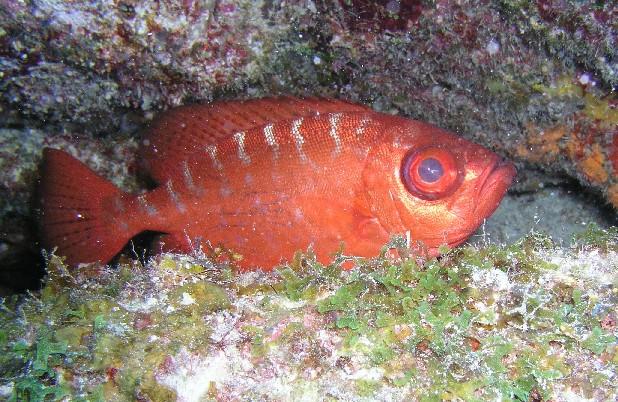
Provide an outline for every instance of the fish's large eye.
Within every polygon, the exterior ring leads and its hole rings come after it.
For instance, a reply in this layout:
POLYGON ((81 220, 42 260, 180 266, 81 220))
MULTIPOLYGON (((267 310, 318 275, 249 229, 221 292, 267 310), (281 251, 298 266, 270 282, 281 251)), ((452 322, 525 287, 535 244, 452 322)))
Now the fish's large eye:
POLYGON ((453 153, 445 149, 437 147, 426 147, 419 149, 410 151, 404 158, 401 170, 401 174, 403 182, 407 190, 413 195, 419 198, 427 200, 435 200, 451 194, 457 189, 463 180, 463 169, 462 165, 453 153))

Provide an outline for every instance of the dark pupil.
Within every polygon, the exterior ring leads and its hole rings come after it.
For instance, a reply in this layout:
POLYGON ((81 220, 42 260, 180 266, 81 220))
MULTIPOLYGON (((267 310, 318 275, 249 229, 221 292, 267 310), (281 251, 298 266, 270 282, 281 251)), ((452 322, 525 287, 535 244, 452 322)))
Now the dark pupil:
POLYGON ((422 180, 429 183, 432 183, 438 180, 443 176, 444 172, 443 168, 440 162, 433 158, 427 158, 421 162, 418 166, 418 173, 422 180))

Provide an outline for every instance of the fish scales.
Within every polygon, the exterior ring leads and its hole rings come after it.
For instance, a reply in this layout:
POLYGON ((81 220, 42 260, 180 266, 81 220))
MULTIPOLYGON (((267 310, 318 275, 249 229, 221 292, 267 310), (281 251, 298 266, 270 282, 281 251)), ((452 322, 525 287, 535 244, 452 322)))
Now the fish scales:
POLYGON ((513 166, 488 150, 429 124, 376 112, 364 106, 332 99, 279 97, 178 107, 163 114, 153 122, 144 137, 139 156, 143 167, 160 186, 139 196, 123 193, 64 152, 45 149, 41 185, 42 237, 46 248, 56 247, 70 264, 110 260, 131 237, 145 230, 164 233, 158 244, 162 249, 188 252, 203 242, 231 249, 243 258, 235 263, 242 269, 269 269, 293 256, 294 252, 312 247, 319 259, 324 262, 344 243, 347 253, 363 256, 376 255, 384 243, 394 234, 408 234, 415 242, 412 246, 415 252, 436 255, 441 245, 454 246, 464 241, 497 206, 515 174, 513 166))
POLYGON ((367 108, 340 101, 321 101, 317 99, 303 100, 292 98, 282 98, 280 99, 264 99, 242 102, 224 102, 212 105, 205 105, 200 113, 196 113, 193 106, 178 108, 170 112, 161 120, 155 123, 146 139, 150 143, 149 147, 143 149, 142 157, 147 169, 155 180, 163 182, 173 174, 177 166, 177 157, 196 152, 201 152, 201 146, 207 144, 216 144, 220 140, 238 132, 246 131, 252 128, 263 127, 270 123, 281 121, 290 121, 296 118, 323 113, 334 112, 338 110, 367 111, 367 108), (208 136, 198 138, 194 135, 185 135, 195 131, 208 133, 208 136), (240 115, 253 116, 253 119, 237 117, 240 115), (192 117, 196 114, 202 116, 198 121, 192 117))

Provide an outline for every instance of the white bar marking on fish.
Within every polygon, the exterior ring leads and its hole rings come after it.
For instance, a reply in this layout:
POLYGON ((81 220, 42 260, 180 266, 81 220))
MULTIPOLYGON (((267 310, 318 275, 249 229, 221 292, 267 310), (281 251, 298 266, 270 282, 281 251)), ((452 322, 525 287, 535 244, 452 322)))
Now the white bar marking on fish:
POLYGON ((205 147, 206 152, 209 154, 212 161, 213 165, 216 169, 220 171, 223 170, 223 166, 217 157, 217 146, 213 145, 210 145, 205 147))
POLYGON ((333 138, 335 144, 335 148, 332 155, 338 155, 341 151, 341 141, 338 132, 338 126, 340 119, 342 115, 341 113, 333 113, 335 114, 330 114, 329 118, 330 126, 331 126, 329 135, 333 138))
POLYGON ((114 200, 114 206, 116 211, 120 213, 124 213, 125 211, 125 207, 123 201, 121 197, 115 197, 114 200))
POLYGON ((368 123, 369 123, 370 119, 371 118, 364 116, 366 117, 363 117, 355 131, 356 137, 358 139, 362 138, 362 136, 363 136, 368 123))
POLYGON ((175 205, 179 212, 184 213, 186 212, 186 208, 184 204, 180 201, 178 194, 174 191, 173 186, 171 180, 168 180, 166 185, 168 193, 170 197, 170 198, 175 205))
POLYGON ((245 132, 238 132, 233 135, 233 136, 238 148, 238 157, 242 162, 245 166, 251 163, 251 159, 249 155, 246 153, 245 148, 244 142, 245 138, 245 132))
POLYGON ((185 184, 188 189, 195 195, 201 197, 204 193, 204 188, 199 185, 196 185, 190 170, 189 164, 187 161, 183 161, 183 175, 185 184))
POLYGON ((138 202, 141 208, 146 211, 148 215, 152 216, 158 213, 157 209, 152 205, 148 203, 144 195, 141 195, 137 197, 138 202))
POLYGON ((291 128, 293 139, 294 139, 297 151, 302 162, 307 162, 307 157, 304 152, 302 147, 305 141, 303 137, 300 132, 300 128, 303 122, 303 118, 299 118, 292 122, 292 130, 291 128))
POLYGON ((187 160, 183 161, 183 175, 185 183, 188 188, 193 191, 195 190, 195 186, 190 170, 187 160))
POLYGON ((267 144, 272 148, 275 159, 279 159, 279 145, 276 141, 276 140, 273 129, 273 124, 268 124, 270 125, 265 126, 263 130, 265 139, 267 144))

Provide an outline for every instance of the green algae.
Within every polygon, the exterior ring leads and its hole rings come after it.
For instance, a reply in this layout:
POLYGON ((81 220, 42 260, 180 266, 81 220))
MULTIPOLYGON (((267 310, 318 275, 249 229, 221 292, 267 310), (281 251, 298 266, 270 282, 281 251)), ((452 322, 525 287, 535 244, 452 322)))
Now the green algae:
MULTIPOLYGON (((340 252, 331 265, 323 266, 310 253, 296 256, 290 265, 271 273, 239 274, 215 269, 200 259, 167 255, 144 266, 97 267, 69 273, 59 259, 50 258, 48 281, 38 297, 3 301, 0 337, 2 377, 12 388, 12 399, 46 400, 68 395, 91 400, 130 399, 141 395, 153 400, 173 400, 183 388, 173 386, 183 378, 174 364, 199 366, 220 359, 223 350, 235 350, 240 360, 202 374, 221 371, 230 377, 211 379, 206 391, 210 397, 233 390, 240 378, 258 378, 263 370, 295 373, 268 387, 304 387, 320 394, 329 386, 363 399, 387 395, 427 401, 450 399, 470 400, 551 398, 568 386, 583 397, 598 399, 615 397, 612 375, 618 363, 615 326, 610 319, 615 308, 615 231, 590 227, 575 239, 571 250, 558 249, 548 237, 534 233, 508 246, 465 247, 448 251, 439 259, 404 258, 398 261, 383 257, 355 260, 358 266, 352 271, 342 270, 340 264, 351 259, 340 252), (593 288, 577 274, 578 255, 586 254, 614 266, 613 277, 593 288), (183 356, 193 356, 204 363, 182 363, 183 356), (169 383, 164 378, 181 375, 169 383), (326 378, 339 377, 335 385, 326 378)), ((239 393, 264 399, 259 385, 239 393)))
POLYGON ((197 282, 184 285, 170 292, 169 297, 171 305, 182 311, 184 313, 194 317, 210 312, 228 308, 230 305, 230 301, 224 290, 220 287, 208 282, 197 282))
MULTIPOLYGON (((12 348, 21 352, 13 355, 13 362, 19 358, 28 366, 27 374, 9 373, 19 379, 14 383, 12 399, 21 400, 45 400, 50 396, 55 400, 67 394, 70 388, 57 374, 57 367, 70 366, 74 373, 93 370, 110 378, 117 387, 109 388, 109 382, 99 386, 79 390, 81 394, 89 395, 87 399, 109 400, 112 396, 123 398, 135 395, 138 390, 153 400, 173 400, 173 392, 158 384, 152 376, 152 369, 164 363, 169 354, 182 348, 197 350, 208 346, 209 326, 195 324, 205 314, 230 307, 226 292, 214 284, 201 281, 180 286, 169 292, 170 312, 148 311, 123 305, 115 301, 133 282, 143 280, 144 272, 136 272, 124 267, 115 272, 105 271, 99 277, 84 280, 90 285, 90 291, 85 291, 79 287, 84 279, 78 279, 67 271, 61 260, 53 257, 48 266, 49 278, 39 298, 18 306, 25 322, 12 321, 13 326, 34 325, 43 335, 30 342, 18 341, 12 348), (54 363, 46 364, 53 357, 54 363), (57 383, 53 388, 48 382, 57 383), (103 392, 104 397, 95 397, 103 392), (58 355, 65 358, 58 361, 58 355)), ((7 329, 3 329, 4 349, 9 349, 11 344, 8 340, 7 329)), ((184 271, 190 276, 198 272, 193 265, 184 271)), ((160 271, 169 270, 170 265, 163 263, 160 271)))
POLYGON ((68 386, 59 383, 60 380, 59 375, 53 367, 59 365, 60 359, 66 355, 67 351, 67 346, 66 342, 54 342, 52 338, 46 333, 42 333, 37 339, 35 345, 31 347, 24 343, 18 343, 13 346, 12 353, 14 357, 25 362, 31 362, 32 365, 28 375, 20 377, 14 384, 14 390, 13 394, 9 400, 16 401, 26 400, 41 401, 49 399, 57 400, 70 394, 68 386))
POLYGON ((539 83, 532 85, 532 90, 542 93, 552 98, 570 98, 575 99, 582 103, 582 113, 590 119, 603 122, 609 126, 615 126, 618 122, 618 111, 611 105, 614 101, 611 96, 606 96, 593 92, 583 90, 582 87, 573 82, 571 77, 566 76, 564 77, 558 77, 554 85, 548 86, 539 83))
POLYGON ((590 247, 597 248, 604 252, 613 251, 618 251, 618 227, 613 226, 607 229, 604 229, 595 224, 589 224, 583 232, 574 235, 573 242, 577 247, 590 247))
POLYGON ((290 268, 285 268, 277 272, 281 276, 282 280, 280 288, 290 300, 295 301, 311 298, 315 293, 316 289, 314 286, 310 286, 311 277, 300 277, 295 271, 290 268))

